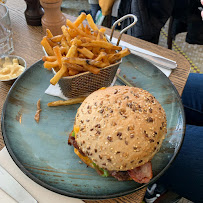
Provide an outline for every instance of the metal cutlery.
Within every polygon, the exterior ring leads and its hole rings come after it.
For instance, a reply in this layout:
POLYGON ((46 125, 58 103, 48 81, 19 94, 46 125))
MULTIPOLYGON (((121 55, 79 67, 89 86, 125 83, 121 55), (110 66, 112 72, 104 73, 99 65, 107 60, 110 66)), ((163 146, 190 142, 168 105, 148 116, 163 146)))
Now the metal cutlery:
POLYGON ((25 189, 22 185, 21 185, 0 165, 0 189, 1 189, 16 201, 20 203, 37 203, 37 202, 25 189))

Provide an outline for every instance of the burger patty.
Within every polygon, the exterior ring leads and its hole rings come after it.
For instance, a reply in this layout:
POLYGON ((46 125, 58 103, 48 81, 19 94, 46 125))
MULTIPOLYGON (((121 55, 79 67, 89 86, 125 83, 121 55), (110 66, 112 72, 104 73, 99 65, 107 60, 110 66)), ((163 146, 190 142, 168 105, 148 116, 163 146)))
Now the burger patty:
POLYGON ((117 179, 117 180, 122 181, 126 181, 131 179, 131 178, 128 173, 127 171, 110 171, 110 173, 109 171, 110 175, 117 179))
POLYGON ((76 138, 70 135, 69 136, 68 143, 69 145, 73 145, 74 147, 75 148, 79 151, 82 156, 86 156, 79 147, 75 139, 76 138))

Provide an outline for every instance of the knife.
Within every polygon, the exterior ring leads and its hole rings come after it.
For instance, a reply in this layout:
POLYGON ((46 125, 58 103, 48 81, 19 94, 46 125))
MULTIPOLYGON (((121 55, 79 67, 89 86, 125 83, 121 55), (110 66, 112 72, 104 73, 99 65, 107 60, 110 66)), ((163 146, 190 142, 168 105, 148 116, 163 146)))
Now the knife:
POLYGON ((133 85, 125 79, 123 78, 125 77, 123 77, 117 73, 116 74, 116 75, 120 81, 124 84, 128 86, 133 87, 133 85))
POLYGON ((152 63, 156 66, 157 65, 161 67, 169 70, 173 70, 173 69, 177 68, 177 64, 170 60, 169 60, 157 55, 152 56, 148 54, 146 54, 136 50, 131 50, 131 54, 132 53, 135 55, 139 56, 152 63))
POLYGON ((20 203, 37 203, 37 201, 24 189, 22 185, 21 185, 0 165, 0 189, 1 189, 11 197, 15 200, 20 203))

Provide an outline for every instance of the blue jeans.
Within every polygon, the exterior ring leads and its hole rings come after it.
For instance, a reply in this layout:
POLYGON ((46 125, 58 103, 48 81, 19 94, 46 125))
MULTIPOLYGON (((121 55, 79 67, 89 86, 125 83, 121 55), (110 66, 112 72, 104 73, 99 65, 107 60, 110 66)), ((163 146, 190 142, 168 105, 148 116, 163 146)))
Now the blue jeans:
POLYGON ((90 4, 91 10, 91 14, 94 21, 96 20, 95 17, 96 19, 96 15, 99 9, 100 10, 101 9, 99 5, 100 4, 90 4))
POLYGON ((158 183, 160 183, 171 189, 171 190, 184 197, 196 203, 203 202, 203 74, 190 73, 189 77, 182 95, 182 100, 184 107, 186 119, 186 131, 184 141, 180 151, 170 168, 166 172, 159 180, 158 183))

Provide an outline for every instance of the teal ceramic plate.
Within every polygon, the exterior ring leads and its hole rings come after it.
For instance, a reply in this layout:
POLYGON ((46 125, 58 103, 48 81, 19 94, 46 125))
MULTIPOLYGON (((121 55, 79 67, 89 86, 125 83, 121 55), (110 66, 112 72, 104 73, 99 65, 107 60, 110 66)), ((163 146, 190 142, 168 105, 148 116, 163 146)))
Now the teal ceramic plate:
MULTIPOLYGON (((53 191, 65 195, 85 199, 101 199, 117 197, 134 192, 146 186, 146 184, 139 184, 133 181, 128 181, 120 182, 111 177, 105 178, 98 175, 94 170, 79 162, 79 158, 74 154, 73 147, 67 145, 68 135, 72 129, 76 112, 79 105, 52 107, 48 107, 46 103, 60 99, 44 94, 45 91, 49 85, 49 81, 52 77, 52 73, 43 68, 43 61, 38 61, 27 70, 23 74, 13 85, 8 95, 3 109, 2 118, 2 130, 6 146, 11 156, 20 169, 28 176, 37 183, 53 191), (41 98, 41 109, 42 107, 40 122, 36 124, 34 117, 36 110, 36 103, 41 98)), ((155 156, 152 161, 153 171, 154 178, 150 182, 155 181, 169 166, 174 159, 180 149, 184 134, 185 125, 183 109, 180 98, 175 88, 166 76, 154 66, 145 60, 134 55, 130 55, 124 58, 120 66, 121 70, 121 75, 125 75, 127 80, 136 86, 145 89, 154 95, 162 105, 166 112, 168 133, 159 152, 155 156)), ((116 85, 123 85, 121 82, 117 81, 116 85)))

